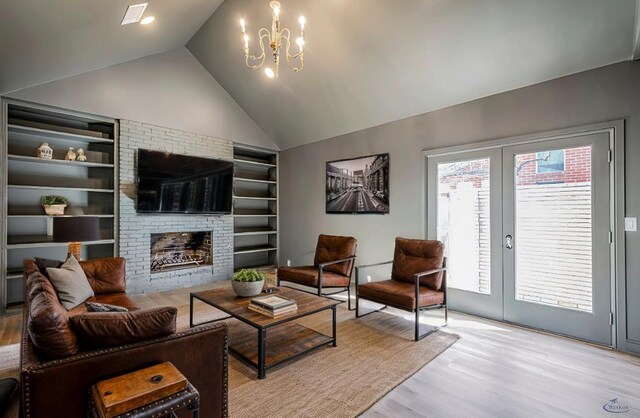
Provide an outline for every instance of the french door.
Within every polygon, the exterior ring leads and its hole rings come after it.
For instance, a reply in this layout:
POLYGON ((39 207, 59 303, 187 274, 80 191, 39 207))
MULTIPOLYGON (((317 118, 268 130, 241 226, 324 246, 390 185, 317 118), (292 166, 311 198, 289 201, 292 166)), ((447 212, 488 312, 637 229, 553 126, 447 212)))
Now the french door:
POLYGON ((611 298, 612 290, 610 231, 612 227, 611 216, 609 149, 609 133, 591 133, 557 139, 535 141, 471 152, 463 152, 428 158, 428 237, 444 241, 449 265, 448 302, 452 309, 529 326, 612 346, 611 298))
POLYGON ((502 203, 499 197, 502 184, 501 160, 502 156, 500 148, 482 151, 461 153, 442 157, 430 158, 427 172, 429 195, 427 200, 428 224, 428 236, 432 239, 438 239, 444 243, 448 269, 447 274, 448 295, 447 302, 450 308, 493 319, 503 319, 502 300, 503 296, 501 251, 502 247, 502 203))

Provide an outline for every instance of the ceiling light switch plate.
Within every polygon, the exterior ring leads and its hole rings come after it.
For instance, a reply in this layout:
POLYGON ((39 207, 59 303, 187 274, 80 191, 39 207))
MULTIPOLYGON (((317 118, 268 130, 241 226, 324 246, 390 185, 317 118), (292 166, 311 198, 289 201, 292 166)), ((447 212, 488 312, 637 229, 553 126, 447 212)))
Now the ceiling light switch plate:
POLYGON ((630 232, 637 232, 637 218, 633 217, 626 217, 625 220, 625 231, 630 232))

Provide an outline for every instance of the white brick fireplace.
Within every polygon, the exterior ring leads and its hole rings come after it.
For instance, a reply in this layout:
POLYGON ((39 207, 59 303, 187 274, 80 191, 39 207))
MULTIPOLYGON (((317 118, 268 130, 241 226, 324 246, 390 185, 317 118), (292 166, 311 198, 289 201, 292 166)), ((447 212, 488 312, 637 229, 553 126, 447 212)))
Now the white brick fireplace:
POLYGON ((179 154, 229 160, 233 160, 233 145, 231 141, 125 120, 120 120, 120 157, 119 162, 120 188, 119 250, 121 256, 127 259, 127 283, 128 291, 134 293, 144 293, 200 284, 217 280, 229 279, 233 271, 233 218, 229 215, 165 215, 137 214, 135 210, 136 189, 135 184, 135 170, 136 153, 138 148, 169 152, 179 154), (197 265, 190 268, 173 269, 151 273, 151 234, 211 231, 212 260, 210 265, 197 265))

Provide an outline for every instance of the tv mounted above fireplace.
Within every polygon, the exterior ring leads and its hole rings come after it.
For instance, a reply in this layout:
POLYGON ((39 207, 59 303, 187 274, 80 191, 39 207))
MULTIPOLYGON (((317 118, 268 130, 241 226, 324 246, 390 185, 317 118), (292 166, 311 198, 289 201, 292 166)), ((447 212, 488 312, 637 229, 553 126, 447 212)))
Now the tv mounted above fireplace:
POLYGON ((136 208, 138 213, 155 213, 168 214, 172 213, 189 214, 228 214, 232 213, 233 163, 229 161, 197 157, 140 149, 137 156, 137 201, 136 208))

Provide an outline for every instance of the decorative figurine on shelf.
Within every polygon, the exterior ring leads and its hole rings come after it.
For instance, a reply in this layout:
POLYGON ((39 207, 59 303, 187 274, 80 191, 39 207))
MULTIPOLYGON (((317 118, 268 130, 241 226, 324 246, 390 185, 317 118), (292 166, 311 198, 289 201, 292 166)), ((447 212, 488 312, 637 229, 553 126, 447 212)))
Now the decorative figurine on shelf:
POLYGON ((75 161, 77 157, 76 152, 75 154, 74 149, 73 147, 69 147, 68 151, 65 157, 65 160, 68 161, 75 161))
POLYGON ((49 160, 52 159, 53 153, 53 151, 51 147, 45 142, 40 145, 37 150, 37 157, 41 159, 45 159, 49 160))
POLYGON ((79 148, 77 151, 77 161, 83 162, 87 161, 87 158, 83 149, 84 148, 79 148))

